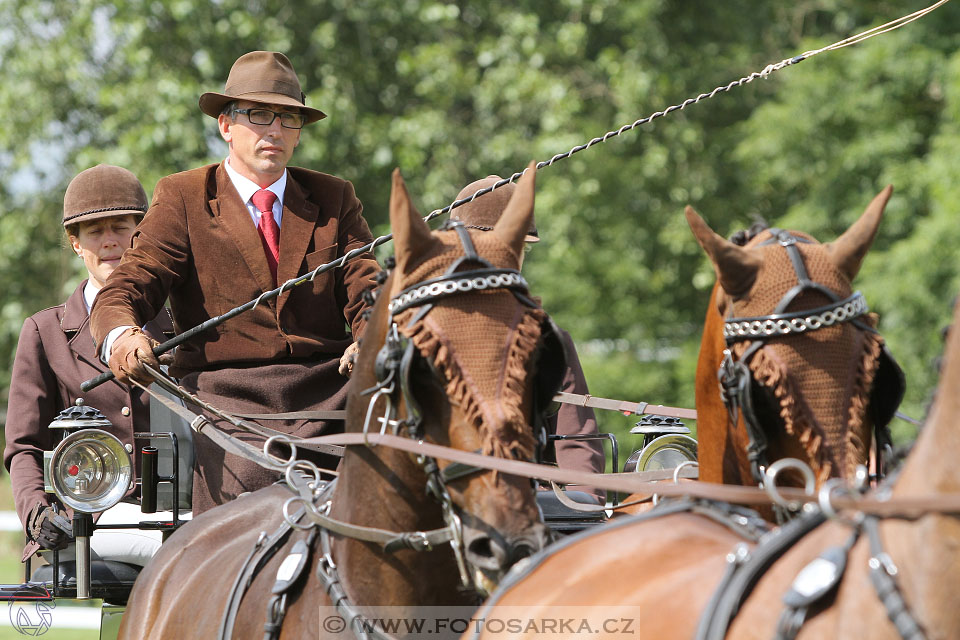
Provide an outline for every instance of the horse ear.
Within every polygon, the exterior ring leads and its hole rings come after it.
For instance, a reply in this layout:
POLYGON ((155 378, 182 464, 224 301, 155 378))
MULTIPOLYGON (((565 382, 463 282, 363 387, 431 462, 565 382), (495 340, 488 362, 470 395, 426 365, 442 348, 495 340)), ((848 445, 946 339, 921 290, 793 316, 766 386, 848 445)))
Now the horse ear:
POLYGON ((854 279, 859 271, 863 259, 870 248, 874 239, 883 213, 893 191, 892 185, 887 185, 871 202, 857 221, 835 241, 825 245, 833 262, 850 281, 854 279))
POLYGON ((761 259, 748 250, 725 239, 714 232, 695 211, 691 206, 685 208, 685 216, 692 231, 698 242, 707 254, 714 266, 721 286, 726 293, 732 296, 742 295, 749 291, 755 280, 761 264, 761 259))
POLYGON ((492 231, 519 255, 523 252, 524 240, 532 224, 534 212, 536 161, 531 161, 524 173, 517 183, 515 191, 492 231))
POLYGON ((399 168, 395 168, 392 175, 392 187, 389 206, 391 227, 394 238, 394 249, 398 267, 401 271, 431 240, 431 234, 430 230, 412 203, 401 174, 399 168))

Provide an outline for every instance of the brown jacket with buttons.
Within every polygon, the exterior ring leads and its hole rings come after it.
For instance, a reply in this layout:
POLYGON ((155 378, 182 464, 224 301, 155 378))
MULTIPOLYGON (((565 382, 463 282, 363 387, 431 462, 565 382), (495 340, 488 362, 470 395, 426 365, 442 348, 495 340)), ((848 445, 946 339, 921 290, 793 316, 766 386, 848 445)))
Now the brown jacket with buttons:
MULTIPOLYGON (((152 203, 134 236, 133 245, 96 299, 90 325, 98 346, 117 325, 138 325, 158 312, 168 296, 176 330, 182 332, 254 299, 275 287, 259 234, 246 207, 221 162, 165 177, 156 184, 152 203)), ((171 373, 177 377, 193 371, 259 363, 273 363, 286 358, 337 357, 362 333, 363 291, 372 287, 379 268, 372 254, 368 253, 262 304, 192 338, 177 349, 171 373)), ((277 278, 281 283, 323 265, 373 240, 351 182, 321 173, 290 166, 284 195, 277 278)))
MULTIPOLYGON (((89 328, 89 318, 83 296, 85 280, 64 304, 38 312, 26 320, 21 331, 13 366, 5 428, 6 441, 4 464, 10 474, 16 509, 22 523, 38 501, 50 505, 55 497, 44 492, 42 464, 43 452, 53 450, 60 437, 47 427, 63 409, 74 404, 77 397, 82 397, 86 405, 99 409, 113 425, 109 430, 133 451, 133 431, 149 431, 148 397, 137 389, 131 390, 115 381, 108 382, 86 393, 80 391, 80 383, 108 370, 99 359, 89 328)), ((165 309, 155 319, 145 325, 145 330, 152 338, 162 341, 172 336, 172 323, 165 309)))

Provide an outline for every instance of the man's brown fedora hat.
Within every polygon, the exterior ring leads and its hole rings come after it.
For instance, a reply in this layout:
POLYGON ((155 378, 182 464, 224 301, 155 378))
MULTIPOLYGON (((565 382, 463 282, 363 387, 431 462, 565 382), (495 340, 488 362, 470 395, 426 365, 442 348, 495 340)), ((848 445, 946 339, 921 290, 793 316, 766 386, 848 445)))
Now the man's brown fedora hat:
MULTIPOLYGON (((466 227, 489 231, 493 229, 514 193, 517 186, 513 183, 508 183, 454 209, 450 212, 450 219, 462 222, 466 227)), ((478 191, 490 187, 503 179, 499 176, 491 175, 483 179, 473 182, 462 189, 455 199, 459 200, 470 197, 478 191)), ((524 241, 530 243, 540 241, 534 220, 531 224, 524 241)))
POLYGON ((307 124, 327 117, 322 111, 305 106, 305 98, 296 74, 289 59, 280 52, 255 51, 245 54, 237 59, 230 70, 223 93, 206 92, 199 98, 199 106, 204 113, 217 119, 226 103, 235 100, 246 100, 255 102, 299 107, 306 117, 307 124))
POLYGON ((112 165, 100 164, 81 172, 70 181, 64 196, 63 219, 64 227, 82 222, 130 214, 143 218, 148 206, 147 199, 142 185, 133 173, 126 169, 112 165))

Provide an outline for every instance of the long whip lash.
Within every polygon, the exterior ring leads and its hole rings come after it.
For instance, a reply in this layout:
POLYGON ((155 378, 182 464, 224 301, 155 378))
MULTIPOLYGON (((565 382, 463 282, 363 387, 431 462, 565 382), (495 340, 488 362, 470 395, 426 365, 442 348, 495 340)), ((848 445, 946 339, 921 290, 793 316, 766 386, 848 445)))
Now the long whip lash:
MULTIPOLYGON (((552 157, 548 160, 536 163, 538 169, 549 166, 574 154, 671 113, 754 81, 759 78, 766 78, 775 72, 825 52, 844 48, 899 28, 924 16, 950 1, 939 0, 928 7, 821 48, 807 51, 796 56, 768 65, 763 69, 699 95, 646 116, 552 157)), ((392 240, 392 233, 380 236, 364 246, 351 250, 336 260, 318 267, 314 270, 285 282, 275 289, 264 293, 257 298, 182 333, 154 348, 154 354, 158 356, 167 352, 207 329, 217 326, 242 313, 257 307, 261 302, 279 297, 284 292, 307 282, 311 282, 319 275, 337 267, 341 267, 354 258, 392 240)), ((435 209, 422 219, 427 222, 492 191, 518 179, 524 174, 520 171, 476 192, 469 197, 455 201, 441 209, 435 209)), ((114 377, 111 370, 81 384, 81 390, 87 391, 114 377)))

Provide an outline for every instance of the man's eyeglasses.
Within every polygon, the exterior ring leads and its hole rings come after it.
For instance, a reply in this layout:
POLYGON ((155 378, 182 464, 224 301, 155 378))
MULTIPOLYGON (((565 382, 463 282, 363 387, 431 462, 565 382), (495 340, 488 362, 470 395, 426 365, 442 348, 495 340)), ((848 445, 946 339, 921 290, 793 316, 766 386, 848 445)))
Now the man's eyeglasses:
POLYGON ((256 125, 271 125, 278 116, 282 127, 292 129, 301 129, 304 125, 306 121, 306 116, 298 112, 276 112, 271 110, 260 108, 250 108, 246 109, 234 108, 231 113, 246 114, 250 123, 256 125))

